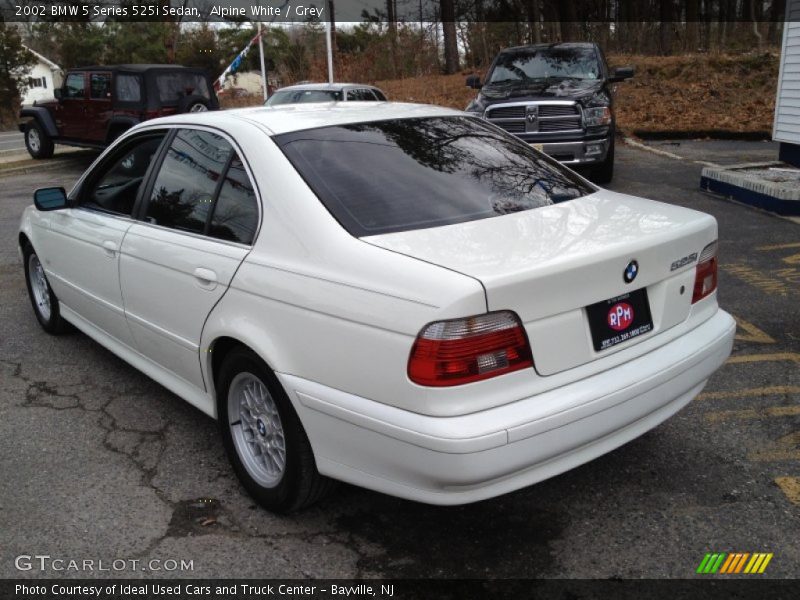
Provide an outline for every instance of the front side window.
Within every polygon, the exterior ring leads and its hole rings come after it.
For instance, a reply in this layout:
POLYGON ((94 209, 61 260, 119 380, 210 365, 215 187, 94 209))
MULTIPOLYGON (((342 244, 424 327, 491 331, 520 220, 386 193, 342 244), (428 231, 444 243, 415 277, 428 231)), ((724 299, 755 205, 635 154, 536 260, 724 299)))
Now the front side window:
POLYGON ((273 138, 329 211, 351 234, 358 237, 439 226, 487 218, 550 205, 593 193, 595 188, 567 169, 534 151, 527 144, 479 119, 464 117, 436 117, 391 120, 327 127, 284 134, 273 138))
POLYGON ((80 98, 84 98, 84 73, 74 73, 68 75, 65 82, 63 97, 73 99, 80 98))
POLYGON ((92 73, 90 77, 90 91, 92 99, 108 99, 111 95, 111 75, 108 73, 92 73))
POLYGON ((147 170, 165 136, 163 132, 152 134, 146 134, 127 142, 103 163, 96 172, 90 175, 81 196, 80 204, 87 208, 129 216, 131 215, 139 190, 144 181, 147 170))
POLYGON ((179 130, 168 149, 151 191, 146 217, 149 222, 165 227, 196 233, 203 233, 212 208, 218 185, 232 151, 231 145, 221 136, 201 130, 184 129, 179 130))

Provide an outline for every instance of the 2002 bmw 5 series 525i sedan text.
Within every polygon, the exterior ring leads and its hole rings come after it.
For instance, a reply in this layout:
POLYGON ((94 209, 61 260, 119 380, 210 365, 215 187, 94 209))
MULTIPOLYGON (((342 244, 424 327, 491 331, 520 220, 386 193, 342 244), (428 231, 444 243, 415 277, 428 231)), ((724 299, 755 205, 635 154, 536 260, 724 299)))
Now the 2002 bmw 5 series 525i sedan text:
POLYGON ((96 160, 67 196, 62 188, 39 189, 22 219, 19 242, 34 310, 43 328, 56 334, 70 323, 219 422, 223 440, 234 469, 250 494, 276 512, 297 509, 319 499, 334 478, 413 500, 437 504, 469 503, 527 486, 598 457, 653 428, 689 402, 731 352, 735 324, 717 305, 717 225, 711 215, 603 190, 478 117, 437 107, 383 103, 346 103, 189 114, 150 121, 129 131, 96 160))

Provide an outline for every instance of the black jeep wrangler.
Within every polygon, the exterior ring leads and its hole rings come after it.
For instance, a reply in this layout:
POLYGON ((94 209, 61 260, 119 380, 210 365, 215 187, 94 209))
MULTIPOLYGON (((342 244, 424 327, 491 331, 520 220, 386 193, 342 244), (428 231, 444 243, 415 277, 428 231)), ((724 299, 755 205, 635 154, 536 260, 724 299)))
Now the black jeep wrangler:
POLYGON ((516 47, 502 50, 491 64, 484 83, 475 75, 467 77, 467 86, 480 90, 479 95, 465 108, 469 112, 476 113, 570 167, 588 167, 590 177, 600 183, 610 182, 613 176, 615 124, 613 105, 614 84, 634 76, 632 67, 623 67, 610 71, 600 48, 594 43, 559 43, 516 47))
POLYGON ((68 70, 62 87, 55 90, 54 100, 23 107, 19 128, 25 135, 26 147, 33 158, 47 158, 52 157, 55 143, 83 147, 105 147, 125 131, 139 122, 176 113, 217 110, 219 105, 211 79, 205 70, 173 65, 118 65, 85 67, 68 70))

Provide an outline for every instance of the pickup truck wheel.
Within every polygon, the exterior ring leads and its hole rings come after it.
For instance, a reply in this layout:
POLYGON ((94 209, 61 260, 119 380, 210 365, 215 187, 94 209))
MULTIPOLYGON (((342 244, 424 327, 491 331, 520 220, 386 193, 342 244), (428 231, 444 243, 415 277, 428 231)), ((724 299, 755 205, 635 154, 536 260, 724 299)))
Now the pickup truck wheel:
POLYGON ((32 121, 27 125, 24 135, 26 147, 30 155, 35 159, 44 159, 52 157, 54 152, 54 144, 51 138, 46 134, 41 126, 36 121, 32 121))
POLYGON ((260 358, 245 348, 236 348, 226 356, 220 368, 217 387, 220 429, 227 454, 238 477, 251 496, 267 509, 275 512, 286 513, 302 509, 316 502, 332 488, 334 482, 320 475, 317 469, 309 441, 300 421, 276 376, 260 358))
POLYGON ((59 302, 49 285, 42 265, 38 256, 30 244, 26 243, 23 249, 24 266, 26 282, 30 300, 35 314, 42 328, 50 334, 59 334, 69 330, 67 323, 61 318, 59 302))
POLYGON ((613 178, 614 168, 614 138, 612 137, 609 149, 605 160, 598 166, 593 169, 591 176, 592 181, 599 184, 606 184, 611 182, 613 178))

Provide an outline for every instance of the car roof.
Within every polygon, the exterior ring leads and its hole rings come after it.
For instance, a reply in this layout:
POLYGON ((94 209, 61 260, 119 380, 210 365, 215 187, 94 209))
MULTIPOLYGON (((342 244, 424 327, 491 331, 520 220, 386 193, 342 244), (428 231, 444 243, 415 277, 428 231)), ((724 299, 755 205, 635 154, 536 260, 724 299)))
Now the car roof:
POLYGON ((374 86, 369 84, 347 83, 343 83, 336 82, 332 83, 306 83, 283 87, 275 91, 310 90, 321 90, 340 91, 347 88, 360 88, 379 89, 374 86))
POLYGON ((69 69, 67 71, 95 71, 99 70, 108 71, 115 71, 116 70, 142 72, 152 70, 177 70, 199 72, 204 72, 204 69, 172 64, 118 64, 116 65, 98 65, 86 66, 69 69))
POLYGON ((386 120, 442 116, 462 116, 466 113, 452 109, 430 105, 390 102, 327 102, 323 103, 289 104, 271 107, 267 106, 229 110, 188 113, 150 120, 144 123, 149 126, 163 124, 181 124, 208 125, 225 130, 225 125, 241 125, 243 121, 258 125, 272 135, 276 135, 321 127, 386 120))

